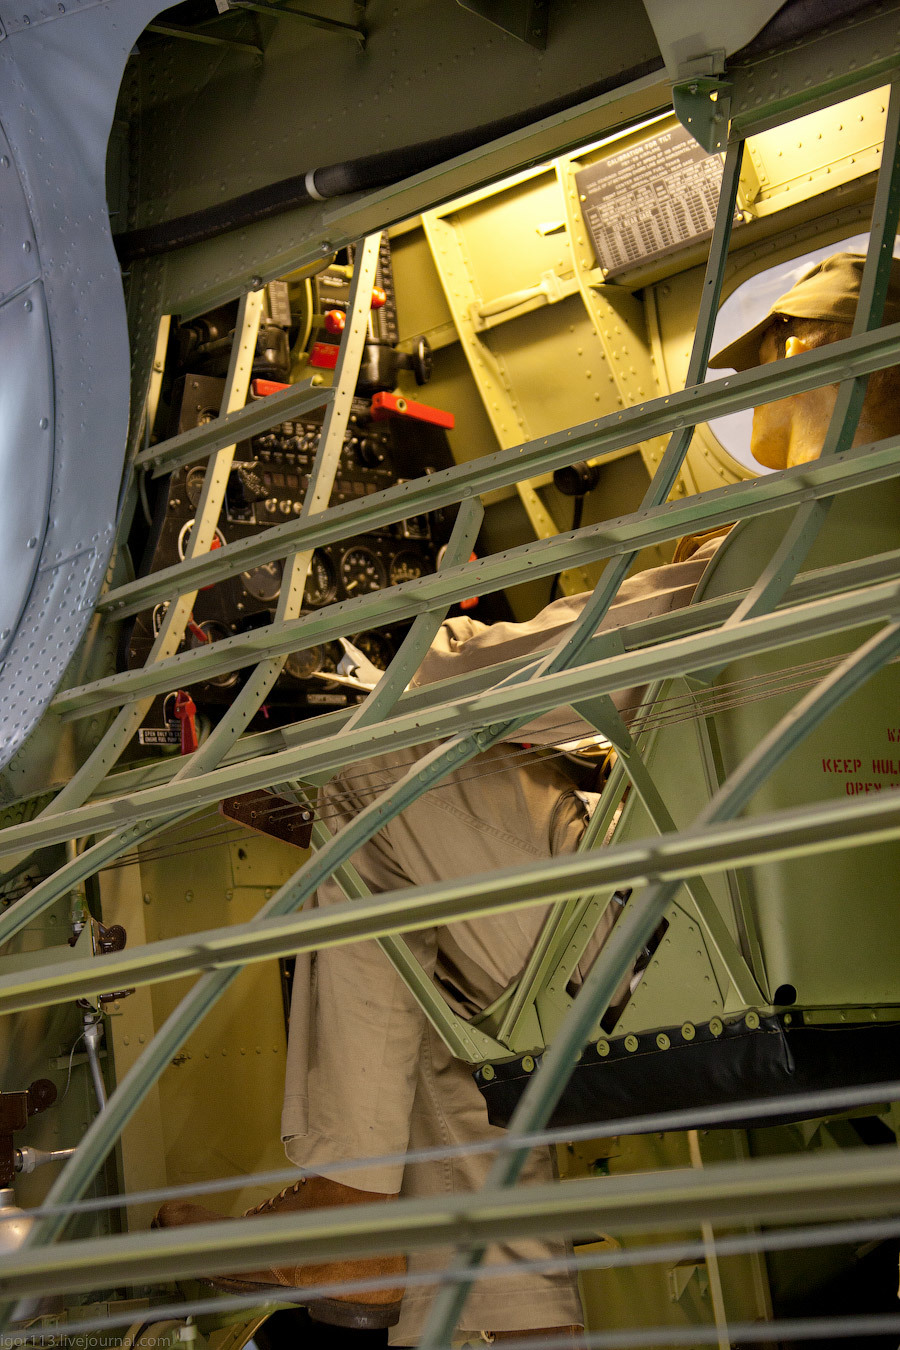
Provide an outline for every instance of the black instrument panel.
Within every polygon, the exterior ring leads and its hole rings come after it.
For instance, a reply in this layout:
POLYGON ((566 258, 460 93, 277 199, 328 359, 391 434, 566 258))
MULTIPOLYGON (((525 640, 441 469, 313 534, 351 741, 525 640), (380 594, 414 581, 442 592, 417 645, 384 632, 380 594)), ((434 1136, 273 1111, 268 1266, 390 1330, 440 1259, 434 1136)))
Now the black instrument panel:
MULTIPOLYGON (((322 415, 311 414, 272 429, 237 446, 225 501, 216 532, 219 547, 300 516, 321 431, 322 415)), ((412 518, 315 550, 304 594, 304 612, 432 573, 451 523, 444 512, 412 518)), ((434 427, 373 420, 367 400, 353 400, 330 504, 359 499, 405 479, 449 465, 452 461, 445 433, 434 427)), ((270 623, 281 591, 283 565, 276 559, 198 591, 182 650, 270 623)), ((283 671, 266 702, 263 725, 288 721, 356 703, 358 692, 328 678, 344 653, 339 642, 330 642, 289 654, 283 671)), ((141 572, 156 571, 183 558, 200 498, 206 462, 183 467, 172 474, 157 501, 151 533, 141 572)), ((222 379, 188 374, 180 399, 179 432, 217 415, 224 385, 222 379)), ((246 672, 234 671, 191 687, 198 710, 217 720, 239 689, 246 672)), ((130 669, 144 664, 163 616, 164 605, 139 613, 125 639, 124 662, 130 669)), ((385 668, 409 627, 408 623, 347 636, 377 666, 385 668)), ((160 722, 162 707, 150 713, 149 723, 160 722)))

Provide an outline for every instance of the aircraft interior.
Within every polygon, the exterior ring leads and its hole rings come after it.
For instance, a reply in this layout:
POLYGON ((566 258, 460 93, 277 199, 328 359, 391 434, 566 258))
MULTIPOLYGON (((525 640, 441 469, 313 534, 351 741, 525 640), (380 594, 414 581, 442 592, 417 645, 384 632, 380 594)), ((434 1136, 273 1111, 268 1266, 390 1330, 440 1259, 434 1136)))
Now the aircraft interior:
MULTIPOLYGON (((267 1350, 503 1344, 609 1347, 892 1347, 900 1342, 900 921, 896 899, 900 836, 900 417, 890 378, 899 361, 900 3, 839 0, 718 6, 674 0, 187 0, 163 11, 151 0, 0 3, 0 557, 8 582, 0 604, 0 1285, 3 1345, 267 1350), (298 1211, 200 1227, 159 1225, 159 1206, 189 1200, 238 1218, 299 1177, 283 1100, 309 998, 323 1014, 325 956, 378 945, 376 954, 476 1097, 491 1160, 483 1188, 404 1189, 393 1205, 298 1211), (485 866, 446 789, 499 804, 526 764, 560 776, 585 812, 576 843, 485 866), (717 363, 835 256, 854 255, 858 297, 825 340, 717 363), (550 1278, 551 1259, 526 1250, 547 1237, 580 1300, 577 1327, 529 1312, 482 1314, 498 1276, 550 1278), (543 915, 513 971, 493 952, 489 995, 474 994, 460 924, 523 924, 543 915), (403 1250, 422 1321, 334 1314, 381 1289, 365 1262, 403 1250), (760 408, 811 407, 827 408, 813 453, 760 463, 760 408), (261 1289, 241 1274, 293 1262, 346 1263, 351 1275, 261 1289), (697 570, 682 598, 615 612, 618 589, 684 574, 697 570), (405 820, 431 870, 370 863, 405 820), (533 1140, 550 1149, 547 1180, 520 1183, 533 1140), (447 826, 414 826, 434 799, 444 801, 447 826), (422 934, 448 935, 428 965, 422 934)), ((454 1144, 414 1132, 397 1157, 411 1169, 454 1144)), ((308 1047, 310 1081, 327 1094, 328 1071, 308 1047)))

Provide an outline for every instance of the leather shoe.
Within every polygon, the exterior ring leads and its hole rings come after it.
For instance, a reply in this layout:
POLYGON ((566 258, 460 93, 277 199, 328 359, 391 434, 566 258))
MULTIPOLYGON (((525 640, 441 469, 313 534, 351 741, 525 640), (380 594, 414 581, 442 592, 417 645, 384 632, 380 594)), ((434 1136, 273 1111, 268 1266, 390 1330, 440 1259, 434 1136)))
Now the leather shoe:
MULTIPOLYGON (((270 1296, 281 1288, 300 1289, 313 1285, 353 1280, 392 1277, 398 1280, 398 1286, 314 1300, 306 1305, 310 1316, 322 1322, 359 1330, 387 1328, 398 1322, 403 1291, 402 1279, 406 1272, 406 1259, 402 1254, 364 1258, 334 1259, 322 1263, 257 1270, 207 1278, 210 1284, 230 1292, 262 1292, 270 1296)), ((363 1191, 323 1177, 309 1176, 246 1211, 244 1217, 392 1200, 395 1196, 363 1191)), ((168 1228, 191 1224, 222 1221, 228 1217, 200 1205, 182 1201, 169 1201, 160 1208, 151 1224, 155 1228, 168 1228)))

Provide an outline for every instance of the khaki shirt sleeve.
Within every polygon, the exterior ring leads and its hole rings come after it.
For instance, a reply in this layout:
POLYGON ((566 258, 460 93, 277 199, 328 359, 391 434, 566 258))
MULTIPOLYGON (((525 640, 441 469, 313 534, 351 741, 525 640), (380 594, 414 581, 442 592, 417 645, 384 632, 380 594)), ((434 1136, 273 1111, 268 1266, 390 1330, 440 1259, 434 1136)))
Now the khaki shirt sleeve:
MULTIPOLYGON (((555 645, 580 615, 591 593, 586 592, 557 600, 524 623, 502 622, 489 626, 465 616, 445 621, 411 683, 417 686, 444 680, 518 657, 540 655, 555 645)), ((655 617, 689 604, 707 565, 724 539, 720 537, 705 542, 688 560, 647 570, 625 580, 597 632, 604 631, 655 617)), ((544 713, 516 732, 513 739, 549 745, 583 736, 592 730, 569 706, 544 713)), ((635 688, 616 692, 612 700, 625 713, 641 701, 642 690, 635 688)))

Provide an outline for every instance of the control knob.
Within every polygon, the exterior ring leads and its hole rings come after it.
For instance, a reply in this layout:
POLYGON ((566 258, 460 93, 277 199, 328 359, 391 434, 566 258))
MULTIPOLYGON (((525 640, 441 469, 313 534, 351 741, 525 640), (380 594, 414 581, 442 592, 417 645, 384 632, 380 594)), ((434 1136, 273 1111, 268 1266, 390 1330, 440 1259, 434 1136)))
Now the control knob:
POLYGON ((366 467, 375 468, 381 461, 381 457, 379 443, 375 438, 366 436, 361 439, 355 449, 357 458, 360 464, 366 467))

